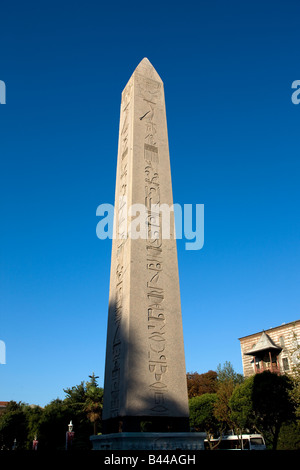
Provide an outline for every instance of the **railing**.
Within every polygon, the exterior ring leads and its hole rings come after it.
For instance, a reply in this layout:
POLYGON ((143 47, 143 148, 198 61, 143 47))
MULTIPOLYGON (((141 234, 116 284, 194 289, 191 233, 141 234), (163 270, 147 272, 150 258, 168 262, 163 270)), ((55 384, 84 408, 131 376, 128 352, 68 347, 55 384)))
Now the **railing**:
POLYGON ((255 371, 257 373, 261 373, 265 371, 269 371, 273 373, 279 374, 281 373, 280 368, 280 367, 274 364, 266 364, 266 363, 262 366, 260 363, 259 369, 256 364, 255 371))

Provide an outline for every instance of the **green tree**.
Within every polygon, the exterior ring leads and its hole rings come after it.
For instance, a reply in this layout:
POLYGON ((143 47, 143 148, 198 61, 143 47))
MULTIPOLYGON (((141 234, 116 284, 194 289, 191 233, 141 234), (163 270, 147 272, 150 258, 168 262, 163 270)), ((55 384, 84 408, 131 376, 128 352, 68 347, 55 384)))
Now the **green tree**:
POLYGON ((300 450, 300 429, 299 422, 295 421, 291 421, 287 423, 283 423, 280 429, 278 439, 277 450, 300 450))
POLYGON ((27 430, 26 447, 28 450, 32 450, 33 440, 38 436, 39 432, 39 428, 40 424, 43 414, 43 410, 44 409, 39 406, 28 406, 25 411, 26 415, 27 430))
POLYGON ((194 397, 189 400, 190 418, 190 425, 194 430, 202 432, 206 432, 208 441, 210 446, 210 437, 215 434, 218 430, 218 422, 214 415, 214 406, 216 402, 217 398, 215 393, 206 393, 199 396, 194 397))
POLYGON ((294 406, 289 394, 292 387, 291 379, 285 375, 280 376, 276 374, 267 371, 248 378, 241 384, 236 387, 229 402, 230 407, 232 412, 231 417, 233 424, 241 432, 246 429, 253 430, 263 434, 269 446, 274 450, 276 450, 280 430, 283 424, 294 420, 294 406))
POLYGON ((81 407, 81 405, 85 402, 86 396, 86 386, 84 381, 83 380, 80 384, 63 390, 66 394, 65 401, 69 406, 73 406, 75 410, 77 406, 81 407))
POLYGON ((97 430, 101 430, 102 411, 103 405, 103 388, 99 387, 97 380, 99 378, 93 373, 89 376, 90 380, 86 382, 82 382, 78 385, 64 390, 66 394, 65 402, 73 408, 75 416, 80 416, 81 418, 79 425, 81 427, 86 426, 87 422, 91 423, 92 427, 90 431, 87 435, 96 434, 97 430))
POLYGON ((252 398, 254 375, 245 380, 242 384, 238 384, 235 388, 229 400, 229 407, 231 411, 231 416, 230 416, 233 426, 237 434, 242 434, 246 430, 253 430, 257 431, 255 424, 255 415, 254 415, 252 398))
POLYGON ((245 380, 244 379, 243 375, 235 372, 233 367, 230 361, 226 361, 223 365, 219 364, 217 368, 217 375, 218 383, 226 383, 230 382, 236 385, 241 383, 245 380))
POLYGON ((39 425, 38 433, 39 449, 49 451, 57 451, 65 449, 65 442, 67 426, 71 419, 74 423, 74 410, 70 407, 61 399, 55 399, 45 406, 39 425))
POLYGON ((32 406, 22 403, 10 402, 4 411, 0 414, 0 449, 11 449, 16 438, 17 444, 19 450, 32 449, 32 442, 36 435, 39 443, 38 449, 52 451, 65 449, 66 433, 68 429, 68 423, 72 420, 74 427, 75 437, 73 443, 73 450, 86 450, 91 448, 89 437, 100 427, 102 415, 103 389, 98 386, 97 378, 93 372, 88 383, 82 382, 78 385, 64 390, 66 396, 63 400, 59 399, 55 399, 43 408, 36 406, 32 406))
POLYGON ((241 374, 236 373, 231 363, 227 361, 223 365, 219 364, 217 371, 217 399, 214 408, 214 412, 215 416, 219 421, 222 432, 233 429, 234 427, 234 423, 231 416, 231 409, 229 403, 230 400, 235 387, 243 382, 244 378, 241 374))
MULTIPOLYGON (((290 396, 294 404, 295 408, 295 415, 299 426, 300 424, 300 361, 296 363, 298 364, 294 364, 292 368, 293 375, 291 378, 292 382, 292 386, 290 392, 290 396)), ((300 349, 298 346, 297 348, 294 352, 294 353, 298 353, 298 351, 300 356, 300 349)))
POLYGON ((103 389, 99 387, 97 382, 97 378, 94 373, 90 377, 91 380, 86 384, 86 396, 84 405, 84 409, 87 414, 87 416, 91 423, 93 423, 94 436, 97 432, 97 427, 100 423, 102 418, 103 398, 103 389))
POLYGON ((218 384, 218 387, 216 395, 217 399, 214 408, 214 414, 219 423, 221 432, 222 433, 226 432, 226 430, 230 430, 234 428, 234 424, 231 418, 231 409, 229 403, 231 397, 235 386, 232 381, 225 381, 218 384))
POLYGON ((252 396, 253 410, 255 415, 256 427, 264 432, 265 438, 269 440, 273 450, 276 450, 280 428, 284 422, 292 421, 295 417, 294 410, 294 405, 290 397, 290 392, 292 388, 292 380, 286 375, 279 375, 266 371, 260 374, 256 374, 253 379, 253 387, 252 396))
POLYGON ((13 446, 15 439, 17 443, 17 448, 20 450, 26 450, 27 433, 26 412, 26 404, 21 402, 10 401, 8 405, 3 413, 0 418, 0 448, 2 449, 11 450, 13 446))

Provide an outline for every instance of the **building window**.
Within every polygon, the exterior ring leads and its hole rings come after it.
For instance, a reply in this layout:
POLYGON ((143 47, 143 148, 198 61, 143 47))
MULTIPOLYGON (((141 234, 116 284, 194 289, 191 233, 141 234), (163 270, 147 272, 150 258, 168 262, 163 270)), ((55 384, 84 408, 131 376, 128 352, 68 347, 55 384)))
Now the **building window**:
POLYGON ((288 358, 283 358, 282 360, 283 368, 285 371, 289 370, 289 363, 288 358))
POLYGON ((284 348, 285 344, 284 343, 284 337, 282 336, 279 337, 279 342, 281 347, 284 348))

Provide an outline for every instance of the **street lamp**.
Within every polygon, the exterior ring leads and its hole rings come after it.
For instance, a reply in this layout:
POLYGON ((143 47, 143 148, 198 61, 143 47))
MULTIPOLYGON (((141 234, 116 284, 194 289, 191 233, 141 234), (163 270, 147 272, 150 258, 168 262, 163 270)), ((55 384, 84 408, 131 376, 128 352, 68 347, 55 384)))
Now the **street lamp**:
POLYGON ((70 450, 71 449, 74 436, 73 426, 72 419, 68 425, 68 431, 66 433, 66 450, 70 450))
POLYGON ((35 434, 33 441, 32 450, 37 450, 38 448, 38 442, 37 437, 35 434))

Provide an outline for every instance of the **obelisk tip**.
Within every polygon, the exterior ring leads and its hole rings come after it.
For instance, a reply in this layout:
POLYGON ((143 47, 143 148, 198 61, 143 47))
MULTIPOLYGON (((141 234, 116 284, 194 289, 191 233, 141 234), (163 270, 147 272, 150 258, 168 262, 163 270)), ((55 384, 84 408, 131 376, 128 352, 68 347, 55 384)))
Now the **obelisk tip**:
POLYGON ((154 80, 162 82, 162 81, 159 75, 147 57, 144 57, 138 65, 135 70, 135 72, 137 72, 145 76, 154 80))

